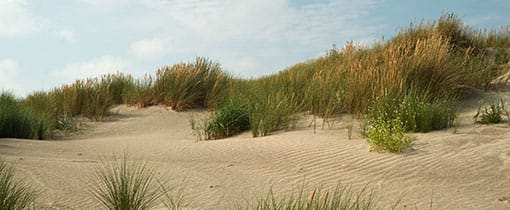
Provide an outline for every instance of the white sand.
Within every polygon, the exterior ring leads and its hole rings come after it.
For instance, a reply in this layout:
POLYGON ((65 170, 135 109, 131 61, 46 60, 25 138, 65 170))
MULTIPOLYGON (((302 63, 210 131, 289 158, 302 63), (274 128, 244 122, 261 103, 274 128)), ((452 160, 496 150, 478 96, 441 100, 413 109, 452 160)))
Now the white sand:
POLYGON ((161 107, 152 107, 144 109, 120 106, 113 110, 119 112, 112 121, 91 124, 90 128, 67 139, 43 141, 8 139, 0 139, 0 153, 10 162, 15 163, 19 173, 42 188, 44 192, 38 202, 39 206, 59 205, 68 208, 84 209, 97 208, 97 204, 86 191, 91 171, 97 165, 99 156, 121 155, 126 151, 133 157, 148 160, 173 184, 186 179, 185 200, 194 207, 201 209, 223 209, 235 203, 265 196, 271 186, 276 193, 283 194, 299 190, 304 180, 310 188, 322 184, 326 188, 331 188, 340 182, 344 185, 352 185, 356 192, 367 185, 374 188, 378 196, 382 197, 379 204, 387 208, 402 196, 399 209, 428 209, 432 199, 433 209, 510 209, 510 130, 508 124, 486 126, 474 124, 472 117, 476 111, 476 106, 472 105, 461 113, 461 123, 457 134, 453 134, 452 129, 421 134, 416 134, 417 138, 413 145, 414 150, 400 155, 369 152, 368 144, 354 132, 352 140, 348 140, 346 125, 350 124, 348 118, 336 123, 332 129, 321 130, 319 125, 317 132, 306 126, 290 132, 281 132, 265 137, 252 139, 249 132, 235 137, 222 140, 197 142, 189 126, 189 112, 176 113, 161 107))

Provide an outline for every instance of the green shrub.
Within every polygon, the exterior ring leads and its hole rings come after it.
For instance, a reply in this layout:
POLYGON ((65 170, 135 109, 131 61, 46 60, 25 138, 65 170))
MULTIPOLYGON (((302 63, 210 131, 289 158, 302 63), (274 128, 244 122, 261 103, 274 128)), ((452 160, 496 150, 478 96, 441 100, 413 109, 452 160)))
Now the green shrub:
POLYGON ((219 139, 228 137, 250 129, 250 115, 249 110, 245 102, 240 99, 228 99, 218 110, 214 111, 206 126, 206 131, 205 131, 207 139, 219 139))
POLYGON ((31 207, 38 196, 39 190, 32 185, 27 183, 21 179, 17 179, 14 168, 6 163, 4 159, 0 159, 0 209, 12 210, 25 209, 31 207))
POLYGON ((427 93, 421 93, 415 92, 400 96, 390 96, 374 100, 370 105, 366 112, 366 118, 370 120, 379 118, 385 121, 390 121, 394 119, 399 119, 402 123, 405 132, 426 132, 451 127, 456 116, 456 107, 457 97, 434 98, 427 93))
POLYGON ((488 107, 482 107, 483 104, 480 105, 476 114, 474 117, 476 122, 484 124, 495 124, 500 123, 504 121, 503 117, 506 117, 506 121, 510 120, 510 117, 508 112, 505 108, 505 104, 504 100, 500 97, 496 99, 488 102, 488 107))
POLYGON ((150 209, 156 205, 164 193, 158 186, 156 178, 156 171, 146 162, 129 161, 126 154, 122 159, 109 161, 105 158, 101 159, 102 166, 98 167, 91 180, 96 183, 88 191, 103 205, 108 209, 123 210, 123 209, 138 210, 150 209))
POLYGON ((395 153, 400 153, 404 149, 410 146, 413 140, 412 136, 405 133, 405 129, 403 123, 400 119, 384 120, 380 118, 375 119, 369 119, 364 130, 367 141, 374 151, 387 151, 395 153))

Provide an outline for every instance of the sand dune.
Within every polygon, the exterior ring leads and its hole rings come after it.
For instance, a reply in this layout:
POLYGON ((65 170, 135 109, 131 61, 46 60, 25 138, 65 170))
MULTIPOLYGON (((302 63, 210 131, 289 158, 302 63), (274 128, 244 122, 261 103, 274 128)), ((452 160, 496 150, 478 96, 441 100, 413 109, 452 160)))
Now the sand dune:
MULTIPOLYGON (((354 132, 352 140, 348 139, 346 126, 352 121, 349 117, 339 121, 330 129, 325 129, 302 126, 295 131, 277 133, 270 136, 253 139, 248 132, 226 140, 206 141, 196 141, 189 126, 189 112, 174 112, 161 107, 139 108, 120 106, 113 109, 116 114, 109 121, 89 124, 81 133, 59 140, 43 141, 0 139, 0 152, 10 162, 15 162, 19 172, 45 190, 37 205, 43 207, 57 205, 66 208, 84 209, 97 208, 97 204, 86 191, 89 185, 91 169, 98 165, 99 156, 121 155, 126 151, 133 157, 148 160, 158 168, 159 172, 174 183, 185 181, 185 199, 194 207, 201 209, 223 209, 233 204, 265 195, 271 186, 276 193, 283 194, 298 190, 305 179, 308 187, 322 185, 326 188, 334 187, 338 182, 352 186, 356 192, 366 186, 373 187, 380 199, 379 204, 387 208, 402 196, 399 209, 428 209, 432 203, 433 209, 510 209, 510 130, 508 124, 486 126, 473 123, 472 117, 476 111, 476 106, 468 106, 460 115, 461 123, 455 135, 452 129, 417 135, 412 150, 399 155, 369 152, 369 146, 354 132)), ((311 122, 306 119, 302 125, 307 125, 311 122)))

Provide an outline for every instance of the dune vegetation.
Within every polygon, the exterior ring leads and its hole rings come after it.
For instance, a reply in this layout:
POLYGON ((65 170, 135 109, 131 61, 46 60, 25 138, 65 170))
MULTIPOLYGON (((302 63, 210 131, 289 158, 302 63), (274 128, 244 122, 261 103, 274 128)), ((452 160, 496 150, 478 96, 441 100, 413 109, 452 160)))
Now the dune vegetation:
POLYGON ((0 137, 44 139, 51 138, 55 129, 66 131, 75 131, 76 117, 84 117, 94 121, 99 121, 108 116, 113 104, 125 104, 141 107, 163 104, 179 112, 195 108, 211 110, 212 114, 194 129, 200 129, 204 139, 216 139, 228 137, 250 129, 254 137, 269 135, 274 131, 293 128, 301 113, 309 113, 325 120, 347 113, 363 118, 362 132, 375 150, 398 152, 411 143, 412 139, 406 132, 425 132, 451 127, 456 116, 458 101, 469 96, 475 90, 495 89, 509 78, 508 68, 501 68, 510 61, 510 34, 508 28, 496 30, 474 30, 465 25, 454 14, 444 14, 437 20, 410 25, 388 40, 379 40, 368 46, 356 46, 351 42, 340 49, 334 47, 323 56, 296 64, 277 73, 253 79, 245 79, 234 77, 224 70, 219 63, 200 57, 193 62, 175 64, 158 69, 155 74, 139 78, 120 73, 82 80, 47 91, 36 92, 23 99, 17 99, 8 93, 3 93, 0 102, 1 108, 0 137))

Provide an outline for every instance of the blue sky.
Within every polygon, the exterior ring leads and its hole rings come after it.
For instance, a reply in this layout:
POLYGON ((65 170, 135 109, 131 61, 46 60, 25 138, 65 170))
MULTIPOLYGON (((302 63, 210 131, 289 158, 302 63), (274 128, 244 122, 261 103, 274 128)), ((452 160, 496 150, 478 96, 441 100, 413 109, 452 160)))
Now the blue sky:
POLYGON ((158 67, 181 62, 193 61, 196 56, 204 56, 221 63, 226 70, 238 76, 253 77, 276 72, 295 63, 319 56, 336 44, 339 48, 352 39, 356 43, 367 44, 383 36, 388 38, 394 35, 400 27, 404 27, 414 20, 435 20, 444 12, 454 12, 467 24, 475 28, 493 28, 510 24, 510 1, 502 0, 476 1, 471 0, 457 1, 452 0, 436 1, 374 0, 173 0, 172 0, 0 0, 0 89, 11 90, 16 94, 22 96, 37 90, 46 90, 75 80, 120 71, 138 76, 153 74, 158 67))

